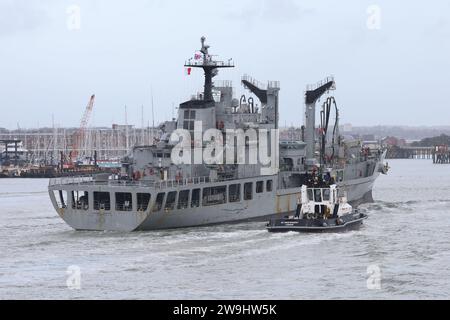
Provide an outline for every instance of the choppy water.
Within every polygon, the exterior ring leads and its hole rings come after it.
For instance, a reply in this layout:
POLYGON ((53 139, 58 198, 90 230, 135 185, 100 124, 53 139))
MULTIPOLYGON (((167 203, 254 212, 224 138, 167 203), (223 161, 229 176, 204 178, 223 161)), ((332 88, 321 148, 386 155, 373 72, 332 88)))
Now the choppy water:
POLYGON ((450 298, 450 165, 434 165, 424 160, 399 160, 390 162, 391 170, 389 175, 378 178, 374 192, 375 203, 363 206, 370 216, 361 230, 342 234, 270 234, 264 230, 264 223, 249 223, 166 231, 130 233, 98 232, 76 232, 69 228, 57 215, 51 206, 46 192, 47 180, 0 179, 0 299, 72 298, 161 299, 181 298, 186 299, 289 299, 392 298, 396 299, 417 298, 450 298), (81 289, 68 289, 66 282, 69 276, 67 269, 72 266, 80 267, 81 289), (376 274, 369 282, 372 286, 368 289, 368 268, 381 271, 381 289, 376 289, 376 274))

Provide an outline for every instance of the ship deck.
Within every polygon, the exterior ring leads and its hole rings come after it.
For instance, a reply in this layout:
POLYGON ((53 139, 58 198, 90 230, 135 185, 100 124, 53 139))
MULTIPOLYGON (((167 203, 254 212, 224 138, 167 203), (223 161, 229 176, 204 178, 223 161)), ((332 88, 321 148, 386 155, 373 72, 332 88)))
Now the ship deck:
MULTIPOLYGON (((101 180, 97 179, 93 176, 80 176, 78 177, 69 177, 53 178, 49 180, 49 187, 64 186, 97 186, 120 187, 144 187, 157 189, 174 188, 181 186, 204 184, 217 181, 211 181, 209 177, 198 177, 186 179, 174 180, 160 181, 142 180, 138 181, 115 179, 105 179, 101 180)), ((222 180, 216 182, 222 182, 222 180)))

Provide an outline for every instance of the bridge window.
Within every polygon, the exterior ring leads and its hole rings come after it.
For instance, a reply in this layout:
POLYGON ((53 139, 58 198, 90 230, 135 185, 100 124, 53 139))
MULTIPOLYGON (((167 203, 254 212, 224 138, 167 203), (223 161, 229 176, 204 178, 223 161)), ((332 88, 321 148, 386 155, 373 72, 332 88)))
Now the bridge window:
POLYGON ((109 211, 111 208, 110 193, 108 192, 94 192, 94 210, 104 210, 109 211))
POLYGON ((271 180, 267 180, 266 185, 266 190, 267 192, 271 192, 273 189, 273 181, 271 180))
POLYGON ((179 194, 178 204, 177 208, 180 209, 184 209, 188 208, 189 196, 190 190, 181 190, 179 194))
POLYGON ((253 183, 251 182, 249 182, 244 184, 244 200, 252 200, 253 194, 252 195, 253 189, 253 183))
POLYGON ((158 193, 156 199, 153 209, 154 212, 160 211, 162 207, 165 195, 165 193, 158 193))
POLYGON ((314 201, 313 193, 313 189, 307 189, 307 194, 309 202, 310 201, 314 201))
POLYGON ((173 210, 175 208, 175 204, 177 192, 175 191, 171 191, 173 192, 169 192, 167 197, 165 206, 165 210, 173 210))
POLYGON ((71 192, 72 200, 72 208, 78 210, 88 210, 89 208, 89 199, 88 192, 86 191, 73 191, 71 192))
POLYGON ((147 193, 137 193, 137 210, 140 211, 146 211, 148 208, 151 197, 151 195, 147 193))
POLYGON ((196 115, 196 111, 194 110, 185 110, 184 112, 184 116, 183 129, 193 131, 194 129, 194 124, 196 115))
POLYGON ((222 204, 226 202, 226 186, 221 186, 217 187, 205 188, 203 190, 203 206, 217 205, 222 204))
POLYGON ((262 193, 264 188, 264 182, 262 181, 258 181, 256 184, 256 193, 262 193))
POLYGON ((314 201, 317 202, 322 202, 322 194, 321 189, 314 189, 314 201))
POLYGON ((328 189, 324 189, 323 192, 323 200, 325 201, 329 201, 330 199, 330 190, 328 189))
POLYGON ((201 206, 200 205, 200 189, 193 189, 192 191, 192 195, 191 206, 192 208, 201 206))
POLYGON ((131 211, 132 209, 132 194, 130 193, 115 193, 115 199, 116 203, 115 203, 117 212, 118 211, 131 211))
POLYGON ((183 124, 183 129, 191 131, 195 130, 194 129, 194 121, 189 121, 191 120, 187 121, 185 120, 183 124))
POLYGON ((240 184, 231 184, 233 185, 229 185, 229 202, 239 202, 240 200, 240 184))

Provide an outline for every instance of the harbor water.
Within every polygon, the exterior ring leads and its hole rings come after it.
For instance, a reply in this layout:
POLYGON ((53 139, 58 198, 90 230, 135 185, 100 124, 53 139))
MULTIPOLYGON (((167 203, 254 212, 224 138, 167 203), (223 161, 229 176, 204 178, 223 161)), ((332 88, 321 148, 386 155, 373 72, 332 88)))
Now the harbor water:
POLYGON ((374 203, 360 206, 369 216, 360 230, 339 234, 270 234, 265 229, 265 223, 257 222, 152 232, 121 233, 113 232, 76 232, 62 221, 52 207, 46 190, 48 181, 44 179, 0 179, 0 299, 269 299, 419 299, 450 298, 450 165, 433 165, 430 160, 394 160, 389 162, 391 169, 388 175, 378 178, 374 191, 374 203))

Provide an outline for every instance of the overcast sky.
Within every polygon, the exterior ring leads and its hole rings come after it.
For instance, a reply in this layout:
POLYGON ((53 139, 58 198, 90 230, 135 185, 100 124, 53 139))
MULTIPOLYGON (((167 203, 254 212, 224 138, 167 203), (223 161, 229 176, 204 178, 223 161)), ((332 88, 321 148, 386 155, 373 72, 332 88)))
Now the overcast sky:
POLYGON ((234 58, 236 69, 221 71, 217 79, 233 80, 237 96, 244 92, 238 81, 242 74, 249 74, 261 81, 281 80, 280 105, 280 122, 297 125, 303 123, 303 94, 306 85, 334 74, 337 84, 336 98, 341 110, 341 122, 357 125, 397 124, 402 125, 450 125, 449 85, 450 65, 450 2, 446 0, 421 1, 245 0, 198 0, 194 1, 142 0, 125 1, 99 0, 0 0, 0 127, 12 128, 21 127, 51 126, 53 113, 57 126, 78 126, 90 95, 95 92, 97 98, 91 123, 97 126, 125 122, 124 106, 128 105, 128 123, 141 125, 141 106, 144 105, 145 124, 151 120, 151 87, 154 95, 156 122, 171 118, 175 107, 202 88, 202 73, 197 69, 191 77, 185 75, 183 64, 200 46, 200 36, 205 35, 213 53, 224 59, 234 58), (76 9, 80 8, 80 23, 78 29, 76 9))

